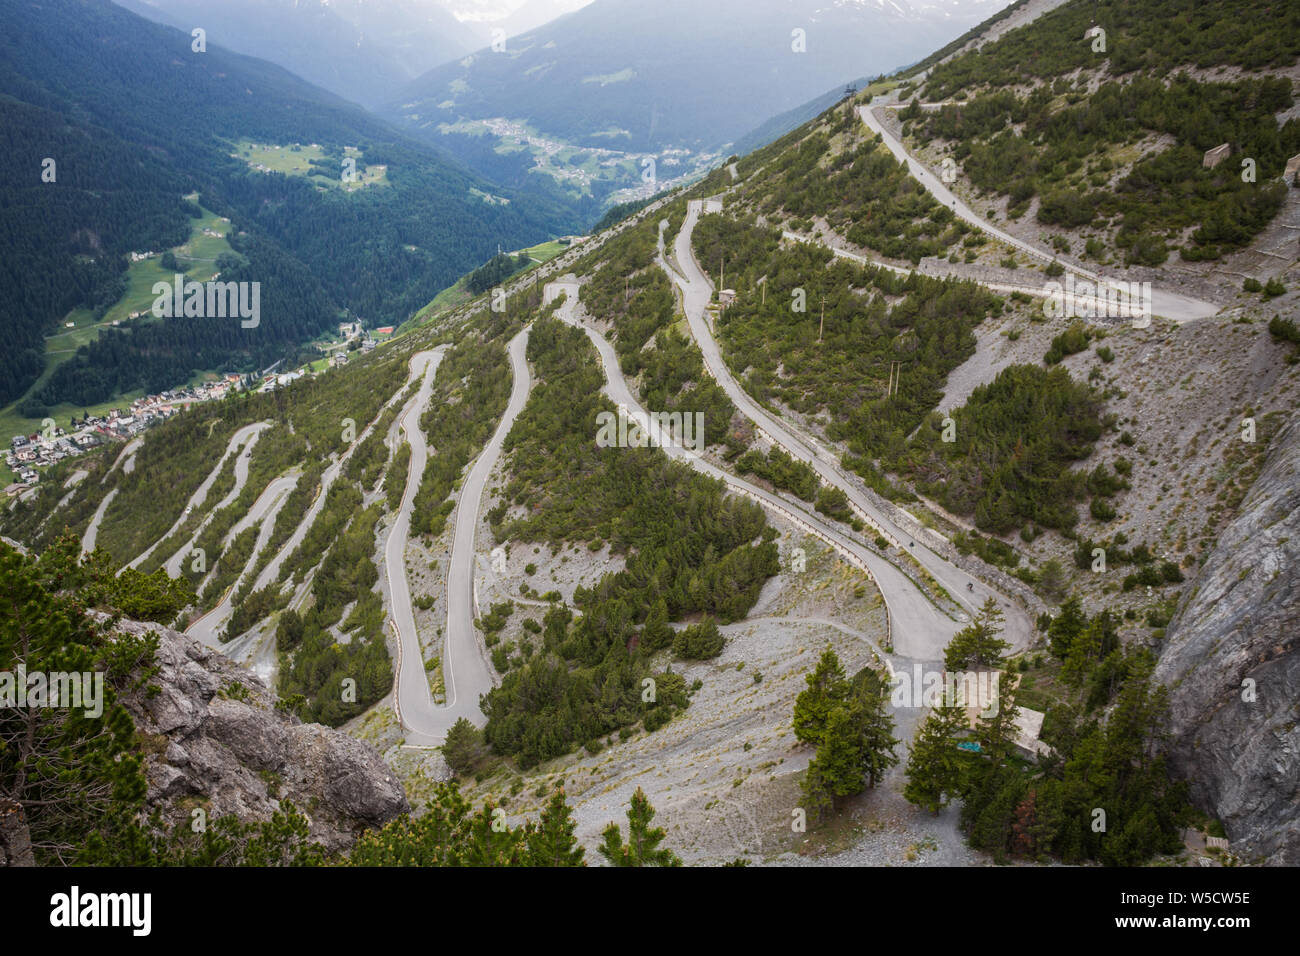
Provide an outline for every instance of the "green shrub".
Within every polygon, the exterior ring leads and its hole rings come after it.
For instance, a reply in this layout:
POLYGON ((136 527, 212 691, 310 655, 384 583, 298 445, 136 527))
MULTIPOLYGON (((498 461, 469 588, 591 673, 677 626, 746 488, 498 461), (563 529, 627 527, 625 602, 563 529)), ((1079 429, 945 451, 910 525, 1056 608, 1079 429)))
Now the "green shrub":
POLYGON ((689 626, 678 632, 673 641, 673 650, 675 655, 684 660, 702 660, 714 658, 720 654, 726 641, 720 632, 716 623, 711 617, 706 617, 701 623, 689 626))

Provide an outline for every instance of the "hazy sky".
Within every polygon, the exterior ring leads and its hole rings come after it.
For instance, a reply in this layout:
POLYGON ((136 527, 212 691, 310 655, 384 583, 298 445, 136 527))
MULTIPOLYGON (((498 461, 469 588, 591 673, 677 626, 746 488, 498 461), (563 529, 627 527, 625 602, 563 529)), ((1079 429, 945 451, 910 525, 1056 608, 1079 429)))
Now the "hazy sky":
POLYGON ((523 28, 527 29, 588 5, 592 0, 429 0, 438 3, 451 12, 462 22, 493 22, 518 16, 523 28))

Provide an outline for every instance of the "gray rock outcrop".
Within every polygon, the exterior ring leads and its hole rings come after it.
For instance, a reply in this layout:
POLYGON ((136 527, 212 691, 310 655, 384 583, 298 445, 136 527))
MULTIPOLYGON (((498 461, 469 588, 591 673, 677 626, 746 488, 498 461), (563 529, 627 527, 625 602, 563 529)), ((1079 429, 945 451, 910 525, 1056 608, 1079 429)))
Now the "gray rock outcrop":
POLYGON ((1173 739, 1170 759, 1175 770, 1190 783, 1194 802, 1223 821, 1233 852, 1247 861, 1300 866, 1300 417, 1293 418, 1275 438, 1262 471, 1244 501, 1239 516, 1228 525, 1168 627, 1155 676, 1170 687, 1173 739))
POLYGON ((135 634, 150 630, 160 633, 154 696, 139 692, 123 699, 147 748, 148 810, 160 809, 166 819, 177 820, 196 807, 203 807, 210 819, 231 813, 246 821, 267 819, 287 799, 309 818, 311 838, 334 852, 348 849, 362 829, 378 826, 410 810, 402 784, 373 747, 344 733, 316 724, 303 724, 297 717, 276 708, 277 698, 256 676, 210 648, 173 630, 126 621, 118 629, 135 634))

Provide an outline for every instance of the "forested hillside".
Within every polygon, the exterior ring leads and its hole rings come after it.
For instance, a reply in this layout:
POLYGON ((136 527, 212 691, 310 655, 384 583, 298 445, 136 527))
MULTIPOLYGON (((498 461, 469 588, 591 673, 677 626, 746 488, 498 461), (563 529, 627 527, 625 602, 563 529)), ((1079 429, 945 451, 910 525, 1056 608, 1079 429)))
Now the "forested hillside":
POLYGON ((1300 151, 1300 121, 1293 116, 1292 69, 1300 55, 1300 9, 1263 0, 1161 0, 1151 3, 1076 0, 982 48, 937 65, 904 92, 914 103, 898 115, 916 144, 949 157, 979 195, 1006 196, 1008 220, 1031 215, 1039 225, 1070 231, 1058 247, 1104 264, 1115 258, 1126 264, 1159 266, 1173 255, 1184 261, 1215 261, 1248 245, 1282 209, 1287 185, 1280 180, 1287 159, 1300 151), (1206 167, 1203 154, 1226 143, 1228 158, 1206 167), (922 111, 920 103, 942 104, 922 111))
POLYGON ((547 613, 539 641, 524 644, 509 659, 503 683, 485 699, 486 741, 527 766, 566 753, 578 745, 642 720, 647 730, 655 730, 688 703, 681 678, 650 670, 653 654, 671 645, 679 656, 714 657, 723 641, 676 642, 667 622, 697 613, 728 622, 745 616, 764 581, 778 570, 776 549, 761 510, 751 503, 725 497, 719 484, 697 475, 654 449, 596 448, 591 444, 597 413, 612 407, 599 393, 600 373, 586 335, 552 320, 541 320, 533 330, 529 352, 541 379, 509 440, 511 478, 499 514, 492 515, 501 540, 548 542, 587 541, 594 550, 608 543, 613 553, 626 556, 626 567, 574 595, 579 617, 560 605, 547 613), (642 679, 652 673, 661 690, 649 707, 642 701, 642 679))
POLYGON ((152 388, 197 368, 250 368, 329 327, 343 308, 373 324, 399 323, 466 271, 489 258, 498 243, 519 248, 576 225, 556 208, 537 201, 484 202, 498 190, 346 103, 266 63, 231 54, 214 44, 196 52, 191 36, 135 16, 103 0, 3 0, 0 6, 7 28, 0 38, 0 91, 4 92, 4 173, 16 197, 0 213, 0 232, 13 252, 5 267, 4 325, 19 347, 6 350, 0 368, 0 402, 11 401, 36 379, 42 368, 41 338, 69 309, 81 306, 100 314, 120 293, 126 252, 165 249, 184 241, 189 226, 181 196, 197 191, 204 206, 234 220, 237 250, 245 259, 236 278, 263 282, 265 316, 257 330, 230 330, 219 323, 167 320, 145 334, 120 331, 85 349, 74 366, 45 385, 44 400, 102 401, 117 389, 152 388), (353 191, 324 188, 301 177, 262 172, 231 156, 236 141, 360 147, 365 166, 387 166, 386 186, 353 191), (47 157, 55 162, 53 181, 41 179, 47 157))

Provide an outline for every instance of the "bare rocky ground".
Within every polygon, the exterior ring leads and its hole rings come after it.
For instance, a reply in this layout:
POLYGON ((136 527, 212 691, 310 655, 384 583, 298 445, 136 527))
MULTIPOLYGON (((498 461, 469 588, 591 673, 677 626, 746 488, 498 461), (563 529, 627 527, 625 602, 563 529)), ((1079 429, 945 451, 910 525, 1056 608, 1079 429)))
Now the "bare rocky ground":
MULTIPOLYGON (((899 773, 875 793, 848 802, 834 820, 798 833, 792 827, 800 801, 799 782, 813 751, 795 740, 791 727, 794 702, 824 648, 833 648, 849 673, 882 663, 875 649, 885 638, 881 596, 865 578, 839 561, 817 541, 778 523, 782 555, 802 546, 808 555, 805 571, 786 570, 768 583, 748 619, 723 628, 729 642, 716 660, 691 664, 672 661, 666 651, 661 662, 699 685, 687 710, 655 733, 610 734, 597 754, 583 750, 521 773, 502 764, 481 781, 467 781, 465 793, 473 799, 502 800, 513 822, 537 817, 552 787, 561 782, 574 809, 578 836, 592 855, 606 824, 625 821, 626 809, 637 786, 645 790, 668 832, 666 842, 688 863, 719 864, 742 856, 754 863, 837 862, 849 846, 860 862, 895 863, 980 862, 979 856, 966 849, 951 814, 933 818, 914 810, 901 799, 899 773)), ((533 561, 539 568, 532 577, 566 583, 568 574, 596 579, 609 568, 594 554, 575 575, 580 558, 572 549, 552 555, 546 546, 537 553, 517 545, 509 563, 533 561)), ((516 641, 523 632, 516 619, 535 610, 526 606, 517 610, 501 639, 516 641)), ((910 738, 914 716, 901 712, 897 736, 910 738)))
MULTIPOLYGON (((687 710, 654 734, 610 735, 600 753, 579 752, 521 773, 501 763, 481 781, 465 781, 468 797, 502 801, 514 822, 537 816, 551 788, 562 780, 578 821, 578 836, 592 855, 608 822, 622 823, 635 787, 644 788, 668 832, 667 843, 689 863, 717 864, 737 858, 770 865, 982 865, 991 861, 965 845, 953 807, 934 817, 903 801, 901 763, 876 790, 846 802, 835 818, 802 834, 792 829, 801 776, 813 752, 795 741, 790 723, 795 699, 824 647, 832 647, 850 672, 879 660, 873 650, 884 638, 880 597, 873 586, 795 530, 779 524, 783 559, 795 545, 807 549, 809 566, 801 574, 786 570, 770 582, 747 620, 725 627, 729 644, 714 662, 671 666, 700 687, 687 710)), ((1274 341, 1265 328, 1271 314, 1296 316, 1298 293, 1267 302, 1243 294, 1223 317, 1177 326, 1160 322, 1145 330, 1111 325, 1103 339, 1063 363, 1073 376, 1110 390, 1105 411, 1118 415, 1117 430, 1105 436, 1087 467, 1124 456, 1133 462, 1132 489, 1115 498, 1120 517, 1103 525, 1085 516, 1079 530, 1098 539, 1119 531, 1184 564, 1189 583, 1201 558, 1235 510, 1216 493, 1248 485, 1269 428, 1260 425, 1261 440, 1253 449, 1241 441, 1240 420, 1249 413, 1259 422, 1297 407, 1297 366, 1284 362, 1290 347, 1274 341), (1096 354, 1098 344, 1115 352, 1109 363, 1096 354), (1134 438, 1130 446, 1118 441, 1125 430, 1134 438)), ((514 543, 494 562, 492 532, 483 519, 479 532, 478 602, 481 612, 508 599, 516 605, 499 639, 516 645, 529 638, 522 621, 541 620, 546 604, 518 594, 521 582, 541 593, 556 589, 570 602, 575 589, 622 565, 605 547, 514 543)), ((1039 363, 1059 325, 1017 309, 980 327, 978 353, 951 374, 943 406, 955 407, 1009 363, 1039 363)), ((439 751, 405 748, 388 699, 349 728, 378 747, 404 783, 416 811, 433 783, 451 776, 439 751)), ((1006 539, 1037 563, 1056 556, 1073 575, 1071 587, 1086 594, 1089 607, 1140 608, 1178 591, 1120 593, 1122 569, 1099 575, 1075 570, 1069 541, 1048 533, 1029 545, 1016 537, 1006 539)), ((428 546, 413 540, 408 556, 413 596, 433 595, 433 606, 416 614, 432 658, 445 621, 442 559, 451 548, 447 532, 428 546)), ((897 732, 903 761, 918 715, 899 711, 897 732)), ((483 513, 498 502, 503 476, 496 472, 483 513)), ((1147 631, 1131 623, 1130 636, 1147 631)))
MULTIPOLYGON (((774 865, 980 865, 991 861, 965 845, 953 807, 934 817, 903 801, 901 763, 876 790, 846 802, 835 819, 801 834, 792 827, 802 773, 812 753, 794 739, 790 723, 795 699, 823 648, 832 646, 850 672, 876 660, 870 645, 883 640, 883 621, 876 589, 790 527, 782 527, 782 554, 798 543, 809 551, 808 569, 799 575, 787 570, 770 582, 749 619, 727 627, 728 645, 715 661, 673 668, 701 685, 687 710, 654 734, 611 735, 598 753, 579 752, 521 773, 501 763, 482 780, 465 782, 470 798, 502 800, 513 821, 537 817, 551 787, 562 780, 593 863, 601 830, 610 822, 622 823, 633 790, 644 787, 668 832, 667 843, 689 863, 716 864, 738 858, 774 865)), ((1126 457, 1132 464, 1131 488, 1113 499, 1120 515, 1110 522, 1096 522, 1081 505, 1081 534, 1101 539, 1123 531, 1130 546, 1145 541, 1159 557, 1179 562, 1192 588, 1197 570, 1253 480, 1272 432, 1297 405, 1297 366, 1285 363, 1292 347, 1274 341, 1266 330, 1269 316, 1300 316, 1300 294, 1292 292, 1268 302, 1240 292, 1240 278, 1224 279, 1233 262, 1214 267, 1218 274, 1194 274, 1199 266, 1171 261, 1160 277, 1192 293, 1211 289, 1226 310, 1216 318, 1175 325, 1158 320, 1147 330, 1114 324, 1097 327, 1105 336, 1062 363, 1076 379, 1093 381, 1107 396, 1104 411, 1118 418, 1083 468, 1126 457), (1242 441, 1242 419, 1256 419, 1256 443, 1242 441), (1108 361, 1097 354, 1099 345, 1115 353, 1108 361)), ((478 602, 482 610, 509 598, 517 604, 500 640, 517 643, 526 637, 524 619, 540 620, 545 606, 519 596, 519 583, 565 595, 618 565, 605 550, 513 544, 502 569, 492 567, 490 530, 480 523, 478 602)), ((1017 307, 977 329, 978 351, 950 375, 941 408, 955 408, 1010 363, 1038 364, 1064 323, 1041 320, 1031 307, 1017 307)), ((1119 590, 1126 568, 1095 574, 1074 568, 1072 543, 1050 532, 1027 544, 1016 535, 1005 538, 1036 565, 1056 557, 1071 575, 1068 588, 1084 594, 1089 609, 1138 610, 1179 595, 1181 588, 1119 590)), ((359 721, 361 736, 376 740, 417 805, 430 781, 449 776, 439 752, 403 749, 388 700, 359 721)), ((434 594, 433 608, 416 613, 422 634, 433 634, 445 623, 441 569, 413 572, 412 594, 434 594)), ((998 278, 1028 286, 1048 281, 1041 268, 1022 265, 998 278)), ((427 550, 413 543, 409 564, 417 569, 449 551, 442 539, 427 550)), ((971 269, 997 270, 1006 251, 991 243, 971 269)), ((902 760, 918 715, 897 713, 902 760)), ((951 535, 963 522, 923 508, 922 517, 951 535)), ((1300 284, 1293 258, 1275 271, 1290 289, 1300 284)), ((1021 220, 1027 238, 1041 239, 1030 210, 1021 220)), ((1139 620, 1127 625, 1127 637, 1151 638, 1139 620)), ((1295 212, 1294 190, 1281 220, 1295 212)), ((1147 278, 1140 270, 1128 270, 1125 278, 1147 278)))
MULTIPOLYGON (((1268 318, 1275 314, 1296 318, 1298 293, 1290 293, 1269 303, 1244 294, 1222 316, 1176 326, 1158 321, 1143 331, 1126 325, 1105 327, 1105 338, 1061 363, 1076 380, 1090 380, 1107 395, 1104 413, 1117 416, 1116 429, 1104 435, 1083 469, 1125 458, 1132 464, 1131 487, 1113 499, 1119 516, 1108 522, 1097 521, 1081 506, 1080 534, 1098 541, 1123 532, 1132 546, 1145 541, 1159 557, 1180 563, 1187 578, 1193 577, 1256 475, 1271 436, 1300 403, 1300 367, 1285 361, 1293 347, 1274 340, 1267 330, 1268 318), (1247 418, 1255 421, 1255 442, 1245 441, 1247 418), (1098 356, 1098 348, 1109 348, 1115 356, 1109 363, 1098 356)), ((999 364, 1040 362, 1058 323, 1030 323, 1016 343, 1002 337, 999 346, 980 352, 949 376, 949 391, 955 397, 994 377, 999 364)), ((1125 569, 1105 573, 1077 572, 1071 585, 1097 602, 1121 610, 1142 605, 1152 597, 1143 588, 1126 595, 1117 592, 1125 569)), ((1051 532, 1028 545, 1016 535, 1005 539, 1039 563, 1055 556, 1073 572, 1073 543, 1051 532)))

